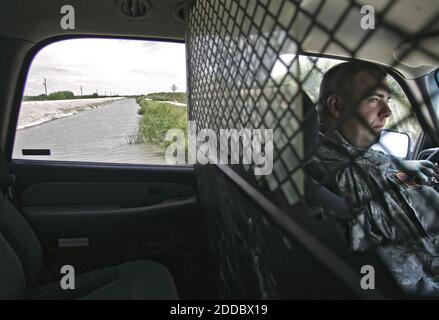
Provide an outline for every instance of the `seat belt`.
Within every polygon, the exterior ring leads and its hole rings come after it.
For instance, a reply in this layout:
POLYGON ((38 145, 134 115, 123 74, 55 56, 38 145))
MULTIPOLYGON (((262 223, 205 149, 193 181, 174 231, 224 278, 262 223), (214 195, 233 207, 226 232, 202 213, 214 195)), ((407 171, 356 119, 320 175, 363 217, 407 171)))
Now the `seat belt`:
POLYGON ((347 218, 351 218, 349 214, 352 210, 348 203, 342 198, 332 192, 312 178, 307 175, 305 180, 307 200, 310 204, 319 206, 327 211, 329 210, 334 218, 342 220, 347 218))

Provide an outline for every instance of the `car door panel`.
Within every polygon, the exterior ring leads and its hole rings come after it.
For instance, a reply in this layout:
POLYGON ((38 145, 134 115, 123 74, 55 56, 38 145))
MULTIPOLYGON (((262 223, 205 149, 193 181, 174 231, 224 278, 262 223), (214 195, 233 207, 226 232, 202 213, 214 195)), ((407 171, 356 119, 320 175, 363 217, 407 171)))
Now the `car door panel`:
POLYGON ((198 207, 193 171, 192 167, 152 166, 113 165, 25 161, 14 160, 11 165, 11 171, 15 176, 16 195, 22 212, 34 229, 42 244, 48 264, 53 267, 66 262, 85 267, 80 270, 85 270, 125 261, 164 254, 186 241, 197 237, 205 231, 198 207))
POLYGON ((94 205, 113 204, 125 207, 142 206, 158 203, 167 199, 173 198, 186 197, 195 194, 193 188, 184 184, 170 183, 164 183, 118 182, 53 182, 49 183, 38 183, 27 187, 23 191, 20 202, 23 207, 33 206, 74 205, 94 205))
POLYGON ((141 246, 145 249, 144 253, 151 253, 150 250, 164 249, 183 240, 187 235, 196 232, 200 227, 197 217, 197 201, 195 197, 190 198, 168 199, 160 203, 146 206, 126 208, 118 205, 88 206, 59 206, 37 207, 25 207, 21 210, 33 227, 43 244, 56 247, 60 239, 87 238, 91 244, 102 239, 107 239, 107 243, 112 243, 116 239, 121 239, 124 243, 125 248, 124 252, 132 247, 137 247, 141 246), (162 247, 156 245, 152 247, 142 246, 142 242, 147 242, 154 238, 157 243, 161 238, 167 239, 162 247), (192 220, 194 223, 185 223, 192 220))

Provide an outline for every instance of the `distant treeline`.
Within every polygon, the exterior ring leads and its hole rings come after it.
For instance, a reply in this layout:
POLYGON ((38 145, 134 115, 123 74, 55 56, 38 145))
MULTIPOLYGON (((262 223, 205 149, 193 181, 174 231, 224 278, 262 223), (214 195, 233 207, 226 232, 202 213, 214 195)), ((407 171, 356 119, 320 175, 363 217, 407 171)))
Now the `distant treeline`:
POLYGON ((184 92, 174 92, 176 93, 170 92, 160 92, 158 93, 154 93, 148 94, 144 97, 157 101, 176 101, 182 103, 187 103, 187 94, 184 92))
MULTIPOLYGON (((50 95, 41 94, 36 96, 24 96, 23 101, 38 101, 57 100, 80 99, 98 98, 115 97, 121 97, 118 95, 113 95, 109 96, 105 95, 99 95, 96 93, 89 95, 75 96, 73 92, 69 91, 59 91, 48 94, 50 95)), ((159 101, 175 101, 181 103, 187 103, 187 94, 184 92, 174 92, 176 93, 168 92, 160 92, 158 93, 153 93, 142 96, 152 100, 159 101)), ((135 95, 124 95, 124 97, 131 97, 136 98, 141 96, 135 95)))
POLYGON ((117 95, 109 96, 105 96, 99 95, 96 93, 91 94, 93 95, 89 95, 75 96, 73 92, 69 91, 57 91, 59 92, 54 92, 49 94, 49 95, 42 94, 37 96, 24 96, 23 100, 26 101, 36 101, 57 100, 78 99, 98 98, 115 97, 120 97, 117 95))

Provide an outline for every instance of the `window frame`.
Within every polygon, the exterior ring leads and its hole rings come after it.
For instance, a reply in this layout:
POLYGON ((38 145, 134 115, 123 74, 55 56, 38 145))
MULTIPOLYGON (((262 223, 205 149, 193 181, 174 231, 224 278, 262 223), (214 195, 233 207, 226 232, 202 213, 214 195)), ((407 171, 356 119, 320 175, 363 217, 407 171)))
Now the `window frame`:
MULTIPOLYGON (((425 135, 427 126, 420 109, 420 106, 411 89, 401 73, 389 66, 384 65, 376 63, 385 69, 388 75, 392 77, 398 84, 402 90, 409 102, 412 108, 414 114, 421 128, 421 131, 418 138, 414 141, 411 141, 413 148, 407 156, 407 159, 415 159, 419 152, 420 146, 421 145, 425 135)), ((335 60, 342 62, 357 61, 364 61, 361 59, 357 59, 350 57, 349 58, 345 57, 324 54, 318 53, 310 53, 301 51, 297 53, 297 55, 308 56, 316 58, 325 58, 335 60)), ((438 69, 438 77, 439 75, 439 67, 438 69)), ((419 91, 423 89, 419 87, 419 91)))
MULTIPOLYGON (((9 118, 4 152, 7 162, 13 166, 23 164, 52 164, 55 166, 65 165, 75 166, 115 168, 125 167, 136 168, 142 167, 164 168, 180 168, 184 169, 193 168, 194 164, 155 164, 98 162, 67 160, 33 159, 28 159, 12 158, 21 106, 24 96, 24 92, 30 69, 35 58, 41 50, 50 45, 61 41, 79 39, 103 39, 126 40, 151 41, 159 42, 178 43, 185 44, 185 40, 167 39, 152 37, 104 35, 78 34, 76 35, 65 35, 50 37, 39 42, 32 46, 26 54, 21 66, 18 76, 18 80, 15 87, 14 98, 12 105, 12 111, 9 118)), ((186 85, 188 76, 186 73, 186 85)), ((187 71, 187 63, 185 67, 187 71)), ((188 121, 190 121, 188 113, 188 121)), ((189 107, 186 111, 189 112, 189 107)))

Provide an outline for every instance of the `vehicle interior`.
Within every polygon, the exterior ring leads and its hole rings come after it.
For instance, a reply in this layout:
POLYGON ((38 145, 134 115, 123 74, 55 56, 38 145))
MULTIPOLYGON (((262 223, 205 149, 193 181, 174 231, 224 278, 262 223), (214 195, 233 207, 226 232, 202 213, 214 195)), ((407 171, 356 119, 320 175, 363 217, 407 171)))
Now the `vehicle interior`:
POLYGON ((402 292, 374 250, 353 254, 335 216, 351 210, 344 200, 304 174, 303 168, 316 146, 318 121, 315 109, 319 81, 331 65, 356 59, 376 63, 384 67, 409 108, 386 129, 408 135, 408 146, 404 149, 405 159, 426 159, 439 149, 439 23, 439 2, 432 0, 415 1, 281 0, 228 0, 202 1, 159 0, 71 1, 75 11, 75 29, 60 28, 60 8, 67 3, 57 0, 8 0, 1 3, 0 20, 0 181, 2 190, 0 220, 0 299, 207 299, 414 298, 402 292), (215 129, 270 128, 276 130, 272 174, 259 176, 252 174, 253 165, 229 164, 161 165, 46 160, 14 158, 13 151, 22 100, 31 63, 40 50, 57 42, 76 38, 146 40, 185 44, 189 120, 195 121, 198 127, 215 129), (76 277, 76 290, 60 290, 61 267, 74 265, 76 277), (360 269, 365 265, 375 266, 376 290, 362 290, 360 269), (374 29, 361 29, 361 9, 365 3, 376 9, 374 29), (309 69, 297 78, 292 70, 302 65, 309 69))

